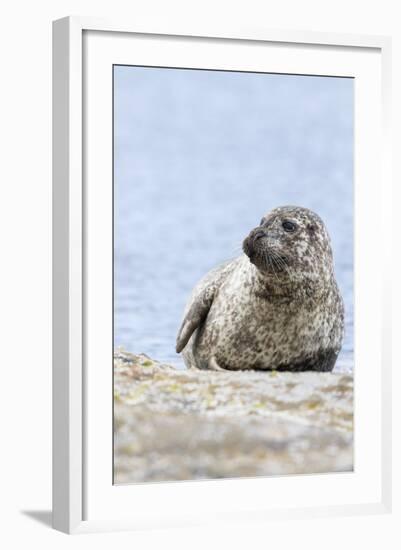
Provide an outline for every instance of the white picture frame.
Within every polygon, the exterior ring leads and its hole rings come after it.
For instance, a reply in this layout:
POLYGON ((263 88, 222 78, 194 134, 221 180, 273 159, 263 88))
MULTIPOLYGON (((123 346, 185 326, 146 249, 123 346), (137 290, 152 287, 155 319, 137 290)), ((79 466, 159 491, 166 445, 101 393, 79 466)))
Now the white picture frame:
POLYGON ((390 239, 382 240, 383 254, 379 268, 373 265, 364 243, 367 238, 379 243, 384 227, 384 207, 391 199, 389 147, 391 40, 386 37, 343 35, 296 31, 168 28, 141 28, 135 24, 71 16, 54 22, 53 39, 53 526, 67 533, 234 521, 238 519, 263 522, 271 518, 374 513, 383 513, 391 509, 391 419, 390 292, 387 277, 391 253, 390 239), (122 60, 132 64, 167 65, 201 67, 208 54, 207 67, 219 68, 224 65, 239 69, 250 63, 248 49, 256 47, 253 70, 262 70, 265 62, 264 48, 276 48, 270 62, 271 72, 294 72, 308 74, 341 74, 357 77, 356 108, 356 245, 356 326, 364 341, 356 356, 366 370, 357 377, 355 442, 356 468, 353 473, 291 478, 246 479, 140 485, 117 487, 111 485, 111 398, 110 376, 100 367, 94 377, 93 365, 110 361, 108 332, 111 327, 102 312, 110 310, 110 295, 104 292, 111 285, 109 204, 111 180, 110 163, 111 115, 103 110, 110 98, 108 66, 122 60), (96 100, 86 92, 88 84, 98 86, 99 93, 96 100), (92 239, 94 232, 104 245, 98 251, 92 239), (89 275, 95 268, 101 275, 95 285, 89 275), (95 176, 99 183, 96 195, 89 182, 95 176), (261 486, 266 486, 269 497, 258 497, 261 486), (368 225, 375 207, 376 211, 375 228, 368 225), (369 432, 360 428, 365 417, 369 420, 369 432), (362 453, 369 453, 369 459, 359 460, 362 453), (357 100, 365 97, 366 105, 357 100))

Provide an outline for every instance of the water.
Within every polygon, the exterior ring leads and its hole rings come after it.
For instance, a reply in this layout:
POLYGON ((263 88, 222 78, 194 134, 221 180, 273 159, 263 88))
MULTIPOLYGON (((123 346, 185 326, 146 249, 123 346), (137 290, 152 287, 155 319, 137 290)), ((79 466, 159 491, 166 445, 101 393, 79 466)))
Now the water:
POLYGON ((351 371, 353 367, 353 80, 340 78, 234 73, 130 67, 115 67, 115 98, 114 259, 114 344, 133 352, 143 352, 154 358, 183 368, 183 361, 174 351, 176 334, 180 324, 185 303, 194 284, 212 267, 239 254, 242 240, 268 210, 278 205, 295 204, 313 209, 324 219, 332 239, 337 279, 346 305, 346 339, 336 365, 336 371, 351 371))

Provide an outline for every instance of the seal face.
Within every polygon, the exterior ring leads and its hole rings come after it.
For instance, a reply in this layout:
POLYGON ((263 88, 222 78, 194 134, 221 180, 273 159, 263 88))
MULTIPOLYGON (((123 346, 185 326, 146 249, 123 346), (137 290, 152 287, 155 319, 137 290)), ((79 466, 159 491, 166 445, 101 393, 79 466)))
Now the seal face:
POLYGON ((223 370, 306 370, 331 371, 341 348, 344 330, 344 305, 335 279, 330 238, 323 222, 317 214, 305 208, 285 205, 273 210, 263 217, 259 225, 250 232, 243 242, 243 255, 212 270, 195 287, 185 311, 184 318, 178 334, 176 350, 183 353, 184 360, 188 368, 223 370))

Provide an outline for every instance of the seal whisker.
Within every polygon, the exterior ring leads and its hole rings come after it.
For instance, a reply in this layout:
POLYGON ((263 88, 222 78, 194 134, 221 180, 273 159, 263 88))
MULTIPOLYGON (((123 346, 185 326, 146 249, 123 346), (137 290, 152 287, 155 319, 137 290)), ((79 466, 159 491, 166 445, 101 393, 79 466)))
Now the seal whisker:
POLYGON ((276 258, 279 263, 282 267, 287 273, 290 278, 294 278, 292 269, 291 268, 288 264, 286 258, 278 255, 276 255, 276 258))
POLYGON ((273 271, 275 277, 278 282, 279 280, 275 267, 276 266, 277 268, 277 263, 276 265, 274 256, 271 256, 268 254, 269 259, 271 260, 271 264, 273 271))
POLYGON ((288 270, 288 267, 284 261, 283 258, 278 255, 275 251, 271 250, 270 253, 272 258, 281 271, 287 271, 288 274, 290 274, 288 270))

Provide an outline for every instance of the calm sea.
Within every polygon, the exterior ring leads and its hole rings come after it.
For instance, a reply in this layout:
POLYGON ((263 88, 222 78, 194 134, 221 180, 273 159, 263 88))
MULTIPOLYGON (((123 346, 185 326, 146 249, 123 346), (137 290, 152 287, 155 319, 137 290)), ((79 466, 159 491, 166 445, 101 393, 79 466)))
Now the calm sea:
POLYGON ((185 303, 194 284, 212 267, 241 253, 242 240, 268 210, 279 205, 294 204, 311 208, 323 218, 331 234, 337 278, 346 304, 346 339, 335 370, 349 372, 353 367, 353 80, 340 78, 234 73, 129 67, 115 67, 114 84, 114 131, 115 141, 114 190, 114 344, 136 353, 143 352, 154 358, 184 368, 182 360, 174 351, 175 340, 185 303))

